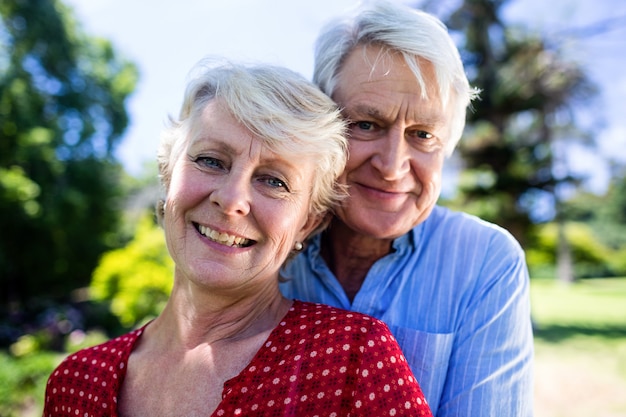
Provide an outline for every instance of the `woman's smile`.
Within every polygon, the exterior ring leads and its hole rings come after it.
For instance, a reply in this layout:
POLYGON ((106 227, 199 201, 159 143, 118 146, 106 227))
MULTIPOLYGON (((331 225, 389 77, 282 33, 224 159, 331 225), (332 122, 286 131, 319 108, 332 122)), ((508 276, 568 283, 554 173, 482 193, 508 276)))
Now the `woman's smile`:
POLYGON ((243 248, 253 245, 255 241, 246 238, 233 235, 224 232, 220 232, 212 229, 207 226, 202 225, 197 223, 193 223, 195 228, 201 234, 209 239, 213 241, 227 246, 243 248))

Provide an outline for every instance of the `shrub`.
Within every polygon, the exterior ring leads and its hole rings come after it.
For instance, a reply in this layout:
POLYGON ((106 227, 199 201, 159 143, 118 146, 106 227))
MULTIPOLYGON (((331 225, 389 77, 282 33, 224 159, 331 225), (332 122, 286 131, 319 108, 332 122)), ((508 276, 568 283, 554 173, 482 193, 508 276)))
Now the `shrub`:
POLYGON ((48 377, 62 357, 55 353, 33 351, 20 357, 16 357, 0 350, 0 415, 6 417, 22 416, 29 409, 43 409, 43 403, 45 388, 48 377))
MULTIPOLYGON (((598 240, 589 226, 582 223, 567 223, 565 227, 565 235, 571 248, 575 277, 580 278, 607 276, 614 276, 616 272, 614 268, 616 253, 598 240)), ((556 262, 558 228, 554 222, 537 227, 537 232, 534 238, 534 244, 526 250, 528 266, 532 277, 542 277, 547 274, 554 276, 554 270, 556 262)))
POLYGON ((117 317, 124 326, 130 327, 159 314, 168 298, 172 286, 174 265, 167 250, 162 229, 155 222, 152 215, 146 214, 138 223, 135 236, 126 247, 105 253, 93 274, 90 289, 91 296, 94 300, 110 302, 111 312, 117 317))

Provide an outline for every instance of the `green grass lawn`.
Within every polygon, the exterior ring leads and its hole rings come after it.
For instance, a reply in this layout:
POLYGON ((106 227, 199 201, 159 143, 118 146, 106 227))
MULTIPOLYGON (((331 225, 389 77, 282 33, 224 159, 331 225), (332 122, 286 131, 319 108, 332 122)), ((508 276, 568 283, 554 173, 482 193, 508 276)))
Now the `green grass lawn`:
POLYGON ((626 278, 618 279, 597 279, 581 281, 568 285, 546 280, 532 280, 531 285, 531 298, 533 318, 535 322, 535 346, 536 350, 535 371, 535 408, 537 417, 588 417, 609 417, 626 416, 626 278))

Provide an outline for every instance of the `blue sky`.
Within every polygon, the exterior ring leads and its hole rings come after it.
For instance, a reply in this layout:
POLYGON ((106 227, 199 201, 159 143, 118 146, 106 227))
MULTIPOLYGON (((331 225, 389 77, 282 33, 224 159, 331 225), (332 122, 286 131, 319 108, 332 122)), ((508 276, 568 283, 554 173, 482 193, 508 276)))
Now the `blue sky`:
MULTIPOLYGON (((153 160, 163 122, 169 114, 177 114, 182 97, 187 73, 198 60, 209 54, 223 55, 229 58, 268 62, 285 66, 310 78, 313 62, 313 42, 321 26, 330 18, 355 5, 355 0, 320 0, 310 1, 278 0, 154 0, 147 2, 120 0, 62 0, 75 9, 75 14, 88 34, 109 38, 117 50, 138 65, 141 77, 136 91, 129 101, 131 123, 118 149, 118 156, 130 173, 138 175, 145 160, 153 160)), ((597 132, 600 147, 598 155, 582 151, 580 158, 576 158, 576 169, 594 174, 594 188, 601 189, 608 177, 608 171, 599 162, 600 155, 610 155, 626 164, 626 25, 623 20, 620 29, 584 39, 579 39, 566 45, 572 57, 581 61, 602 90, 597 111, 604 116, 606 127, 597 132)), ((505 14, 508 20, 519 22, 543 33, 556 34, 573 27, 582 27, 610 17, 626 16, 626 1, 598 0, 511 0, 505 14)))

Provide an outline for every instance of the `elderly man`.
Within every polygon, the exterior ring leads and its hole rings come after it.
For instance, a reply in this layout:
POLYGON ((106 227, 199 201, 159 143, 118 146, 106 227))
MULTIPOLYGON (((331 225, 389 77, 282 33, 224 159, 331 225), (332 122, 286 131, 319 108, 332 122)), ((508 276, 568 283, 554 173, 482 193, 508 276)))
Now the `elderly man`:
POLYGON ((328 229, 311 241, 306 249, 283 272, 289 278, 281 287, 286 296, 325 303, 373 315, 385 321, 396 337, 436 416, 532 416, 532 369, 533 347, 529 300, 529 282, 524 252, 507 231, 469 215, 435 205, 440 194, 443 163, 461 137, 467 108, 476 92, 468 84, 459 53, 443 24, 434 16, 391 3, 372 4, 348 18, 334 21, 321 32, 316 45, 315 82, 338 103, 350 125, 350 157, 340 181, 347 186, 349 197, 338 207, 328 229))

